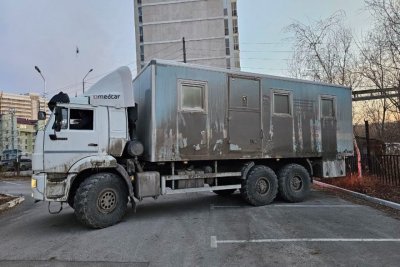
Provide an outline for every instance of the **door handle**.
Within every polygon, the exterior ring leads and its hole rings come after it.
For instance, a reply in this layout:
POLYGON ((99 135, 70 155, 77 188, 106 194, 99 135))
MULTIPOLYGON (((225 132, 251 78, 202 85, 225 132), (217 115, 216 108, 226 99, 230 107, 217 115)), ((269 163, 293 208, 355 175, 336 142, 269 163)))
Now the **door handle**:
POLYGON ((68 140, 68 138, 64 137, 57 137, 57 135, 55 134, 49 134, 49 136, 50 140, 54 140, 52 141, 57 140, 68 140))
POLYGON ((94 143, 89 143, 88 146, 98 147, 97 146, 99 145, 94 143))

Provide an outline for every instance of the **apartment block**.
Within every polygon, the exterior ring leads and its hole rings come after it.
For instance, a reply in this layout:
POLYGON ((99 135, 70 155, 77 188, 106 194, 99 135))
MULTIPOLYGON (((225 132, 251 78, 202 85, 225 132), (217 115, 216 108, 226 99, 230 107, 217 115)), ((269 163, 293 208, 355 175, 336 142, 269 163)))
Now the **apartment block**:
POLYGON ((30 93, 24 95, 0 92, 0 155, 2 160, 14 159, 17 155, 29 158, 33 152, 34 148, 34 142, 38 125, 43 128, 44 121, 37 121, 38 110, 47 110, 47 101, 38 94, 30 93))
POLYGON ((34 93, 22 94, 18 94, 6 93, 0 90, 0 114, 7 114, 11 112, 15 113, 16 117, 26 119, 33 120, 37 120, 38 110, 47 110, 47 103, 45 99, 38 94, 34 93))
POLYGON ((135 8, 136 50, 138 71, 152 59, 154 58, 171 60, 190 63, 227 68, 240 69, 240 59, 238 22, 237 11, 237 0, 134 0, 135 8))

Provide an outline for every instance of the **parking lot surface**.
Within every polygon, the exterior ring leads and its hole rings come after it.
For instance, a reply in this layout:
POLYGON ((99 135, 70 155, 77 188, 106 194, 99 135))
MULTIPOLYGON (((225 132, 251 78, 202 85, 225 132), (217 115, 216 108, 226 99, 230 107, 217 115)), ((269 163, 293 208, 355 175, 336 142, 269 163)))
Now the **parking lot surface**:
POLYGON ((8 188, 9 193, 19 191, 26 196, 25 202, 12 210, 0 214, 0 234, 2 241, 0 245, 0 266, 95 266, 293 266, 397 266, 400 261, 400 221, 374 208, 347 201, 333 195, 314 189, 306 202, 291 204, 277 200, 271 205, 260 207, 252 207, 243 202, 238 193, 228 197, 221 197, 211 193, 198 193, 160 197, 159 200, 147 199, 139 203, 136 214, 131 208, 121 223, 105 229, 95 230, 86 228, 78 223, 71 208, 67 207, 58 215, 48 215, 46 203, 33 203, 33 199, 29 197, 29 181, 10 181, 16 184, 6 184, 0 181, 0 192, 8 188))

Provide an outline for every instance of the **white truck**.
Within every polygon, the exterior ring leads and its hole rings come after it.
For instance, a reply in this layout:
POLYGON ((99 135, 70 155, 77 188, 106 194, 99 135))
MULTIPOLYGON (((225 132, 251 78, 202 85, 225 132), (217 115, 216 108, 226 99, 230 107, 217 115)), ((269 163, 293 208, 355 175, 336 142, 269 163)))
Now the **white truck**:
MULTIPOLYGON (((123 67, 110 74, 91 87, 83 96, 56 103, 44 130, 38 130, 32 162, 33 168, 32 183, 33 197, 37 200, 48 201, 50 210, 50 202, 66 202, 74 209, 77 219, 89 227, 102 228, 115 224, 123 218, 129 200, 133 204, 147 197, 157 198, 161 195, 193 192, 212 191, 220 195, 229 195, 239 189, 242 196, 251 205, 259 206, 271 203, 278 193, 288 202, 298 202, 307 197, 313 177, 336 177, 345 175, 344 157, 353 154, 351 108, 351 88, 314 82, 213 68, 159 60, 152 60, 133 81, 128 67, 123 67)), ((46 118, 42 111, 40 118, 46 118)))

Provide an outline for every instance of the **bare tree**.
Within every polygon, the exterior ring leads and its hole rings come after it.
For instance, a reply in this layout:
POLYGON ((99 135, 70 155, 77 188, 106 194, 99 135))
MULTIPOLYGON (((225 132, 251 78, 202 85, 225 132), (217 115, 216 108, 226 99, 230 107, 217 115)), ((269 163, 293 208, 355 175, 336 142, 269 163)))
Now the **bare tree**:
MULTIPOLYGON (((364 41, 364 45, 360 48, 361 54, 362 66, 361 73, 364 78, 379 91, 381 91, 382 95, 386 95, 385 88, 395 88, 400 95, 400 1, 396 0, 366 0, 365 2, 375 20, 375 26, 371 32, 364 41)), ((399 97, 388 97, 384 99, 388 102, 383 106, 392 105, 400 112, 400 104, 399 97)))
POLYGON ((354 86, 358 81, 356 73, 352 71, 356 65, 356 58, 352 52, 353 38, 350 29, 343 26, 343 20, 345 16, 344 12, 340 11, 325 19, 316 21, 310 25, 306 25, 297 21, 288 26, 286 30, 294 34, 294 54, 289 66, 290 74, 296 77, 309 79, 348 86, 354 86))
MULTIPOLYGON (((353 37, 350 29, 344 26, 343 22, 345 15, 344 11, 339 11, 324 20, 316 21, 310 25, 306 25, 297 21, 285 28, 294 35, 294 52, 292 60, 289 65, 289 69, 292 75, 299 78, 303 78, 353 87, 359 82, 358 73, 355 71, 357 64, 356 58, 352 50, 353 42, 353 37)), ((362 178, 361 165, 361 157, 359 149, 354 138, 358 162, 358 176, 362 178)))
POLYGON ((362 45, 360 45, 360 62, 358 71, 363 80, 363 85, 371 88, 375 88, 382 93, 384 99, 370 102, 365 104, 365 116, 369 117, 369 121, 379 126, 377 138, 383 138, 385 134, 385 124, 387 116, 387 112, 391 104, 385 96, 386 92, 385 89, 390 87, 391 79, 391 74, 385 65, 390 59, 384 45, 384 40, 385 34, 381 32, 376 32, 374 31, 366 37, 362 45))
MULTIPOLYGON (((386 90, 391 88, 400 94, 400 0, 365 0, 366 5, 371 14, 374 19, 374 27, 363 40, 359 47, 359 66, 358 71, 362 79, 362 84, 366 87, 374 89, 382 95, 382 100, 369 101, 366 105, 364 116, 369 120, 374 127, 375 137, 386 141, 391 140, 395 140, 395 136, 393 132, 394 126, 400 126, 398 123, 391 123, 399 117, 397 116, 400 110, 400 103, 399 98, 386 90)), ((399 132, 399 127, 394 132, 399 132)))

